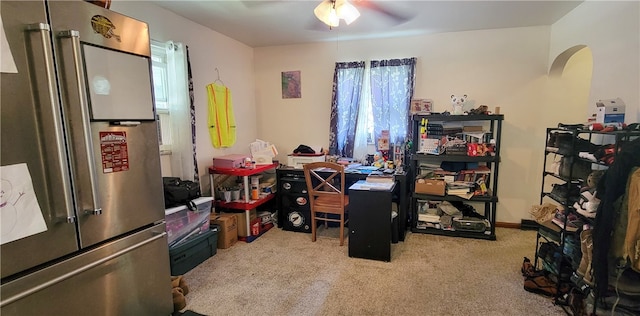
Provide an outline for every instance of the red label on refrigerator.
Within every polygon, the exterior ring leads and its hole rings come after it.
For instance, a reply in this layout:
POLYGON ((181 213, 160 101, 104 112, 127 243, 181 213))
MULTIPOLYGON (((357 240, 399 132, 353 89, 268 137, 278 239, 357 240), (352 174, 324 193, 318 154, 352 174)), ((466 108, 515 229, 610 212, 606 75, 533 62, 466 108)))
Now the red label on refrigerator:
POLYGON ((99 132, 103 173, 109 173, 129 170, 129 165, 127 145, 126 132, 122 131, 111 131, 109 132, 99 132))

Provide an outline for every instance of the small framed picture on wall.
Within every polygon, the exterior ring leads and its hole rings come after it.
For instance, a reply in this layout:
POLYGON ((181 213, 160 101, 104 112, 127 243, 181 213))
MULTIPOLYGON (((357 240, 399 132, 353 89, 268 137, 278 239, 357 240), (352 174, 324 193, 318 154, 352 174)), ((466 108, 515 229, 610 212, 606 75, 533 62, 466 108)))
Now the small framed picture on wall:
POLYGON ((415 99, 411 100, 411 114, 428 114, 432 112, 433 110, 433 101, 430 99, 415 99))
POLYGON ((301 71, 287 71, 282 73, 282 99, 297 98, 301 98, 301 71))

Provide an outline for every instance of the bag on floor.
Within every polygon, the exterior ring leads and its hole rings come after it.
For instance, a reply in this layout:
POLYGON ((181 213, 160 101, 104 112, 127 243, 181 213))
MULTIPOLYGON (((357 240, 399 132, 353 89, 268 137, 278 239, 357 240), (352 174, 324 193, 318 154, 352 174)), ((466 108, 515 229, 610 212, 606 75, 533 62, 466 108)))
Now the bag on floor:
POLYGON ((195 206, 192 201, 193 200, 201 196, 199 183, 187 180, 182 180, 177 177, 163 177, 163 181, 165 204, 166 208, 184 205, 187 205, 190 209, 194 210, 195 206))

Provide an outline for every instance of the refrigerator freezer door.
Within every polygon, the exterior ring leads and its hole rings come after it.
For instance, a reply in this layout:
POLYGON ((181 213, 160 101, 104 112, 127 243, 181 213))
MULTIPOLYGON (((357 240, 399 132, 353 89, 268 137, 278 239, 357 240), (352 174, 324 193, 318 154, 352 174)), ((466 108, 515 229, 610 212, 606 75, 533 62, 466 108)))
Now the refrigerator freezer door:
POLYGON ((0 314, 5 315, 161 315, 170 315, 173 310, 169 262, 165 225, 161 224, 103 245, 97 248, 24 277, 4 284, 0 288, 2 293, 0 314))
MULTIPOLYGON (((0 165, 5 166, 25 163, 29 171, 36 199, 46 224, 46 231, 10 242, 2 244, 0 250, 2 254, 1 267, 1 274, 3 278, 78 250, 71 191, 60 113, 59 102, 54 75, 52 52, 49 37, 50 33, 46 18, 44 3, 36 1, 2 1, 1 16, 9 47, 3 47, 3 54, 5 49, 10 49, 17 68, 17 73, 2 73, 0 79, 0 126, 1 148, 0 165)), ((3 206, 2 213, 7 209, 3 206)), ((3 215, 2 220, 8 219, 3 215)))
POLYGON ((148 29, 144 23, 82 1, 51 1, 49 5, 49 10, 61 85, 61 97, 68 126, 68 140, 71 150, 74 183, 81 248, 86 247, 164 219, 164 205, 161 175, 157 124, 153 117, 148 29), (134 117, 122 117, 122 110, 92 111, 103 116, 92 119, 91 107, 121 107, 130 100, 136 100, 125 107, 141 107, 147 110, 134 117), (91 63, 111 62, 108 73, 103 76, 110 84, 108 103, 101 99, 106 91, 101 83, 100 93, 96 93, 95 72, 104 68, 91 63), (117 89, 120 80, 130 82, 131 78, 136 78, 128 89, 117 89), (139 117, 140 121, 128 121, 139 117))

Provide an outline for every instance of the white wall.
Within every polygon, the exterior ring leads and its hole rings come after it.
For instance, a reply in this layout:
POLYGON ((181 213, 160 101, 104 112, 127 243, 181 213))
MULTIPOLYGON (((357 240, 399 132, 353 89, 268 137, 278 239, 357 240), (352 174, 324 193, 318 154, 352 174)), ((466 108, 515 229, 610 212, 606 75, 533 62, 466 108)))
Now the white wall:
POLYGON ((549 59, 551 63, 562 51, 576 45, 586 45, 591 49, 593 57, 593 72, 589 100, 587 105, 589 114, 594 112, 596 100, 621 97, 627 105, 625 119, 627 123, 639 122, 640 116, 640 1, 585 1, 552 26, 551 31, 549 59))
POLYGON ((593 76, 588 104, 583 107, 592 107, 599 98, 621 97, 627 104, 627 122, 637 122, 640 117, 639 110, 640 63, 639 2, 585 2, 551 27, 533 27, 450 33, 391 39, 339 42, 258 48, 254 49, 160 8, 141 2, 113 2, 112 9, 148 22, 153 39, 185 42, 190 48, 196 94, 198 163, 203 184, 208 184, 206 168, 211 164, 211 158, 229 153, 248 153, 247 145, 257 137, 274 143, 280 151, 279 159, 284 162, 287 154, 300 144, 327 146, 328 142, 329 116, 333 70, 335 61, 418 57, 415 98, 432 98, 437 112, 448 109, 450 94, 468 94, 475 105, 486 104, 493 110, 497 105, 505 115, 497 221, 517 223, 523 218, 529 218, 528 211, 531 205, 538 203, 541 177, 545 128, 563 122, 583 122, 592 109, 576 111, 575 106, 563 106, 562 99, 555 92, 558 86, 546 76, 551 63, 558 54, 575 45, 586 44, 593 53, 593 76), (220 69, 222 79, 233 91, 238 129, 238 141, 232 149, 214 150, 210 143, 206 124, 207 102, 204 86, 215 79, 215 67, 220 69), (280 72, 300 69, 302 73, 302 99, 281 99, 280 72))
POLYGON ((199 174, 203 190, 209 190, 208 167, 212 165, 212 157, 235 153, 249 154, 249 143, 255 141, 257 133, 257 126, 254 93, 253 49, 248 46, 148 2, 140 1, 113 1, 110 9, 149 23, 151 39, 162 41, 172 40, 186 44, 189 48, 194 87, 194 99, 196 110, 196 143, 199 174), (214 68, 219 68, 221 80, 231 89, 237 125, 237 141, 233 147, 224 149, 214 149, 211 144, 207 124, 207 102, 206 85, 213 82, 217 77, 214 68))
POLYGON ((543 154, 536 144, 543 142, 544 126, 538 125, 538 118, 543 115, 538 109, 544 97, 547 69, 549 26, 450 33, 380 40, 370 40, 259 48, 255 48, 256 100, 259 116, 258 121, 260 137, 276 144, 280 152, 280 161, 300 144, 327 146, 329 125, 332 78, 335 61, 418 57, 415 98, 433 98, 436 111, 449 110, 450 94, 468 94, 476 106, 483 104, 493 109, 498 105, 505 116, 502 138, 502 163, 500 167, 498 221, 519 223, 532 203, 538 203, 540 183, 535 181, 540 169, 534 167, 543 154), (280 72, 301 69, 302 99, 281 99, 280 72), (534 139, 532 131, 541 131, 534 139))

